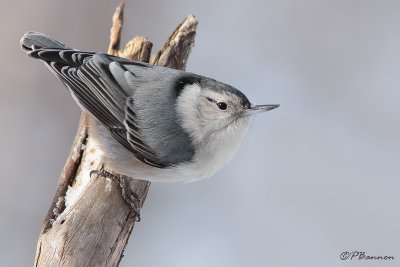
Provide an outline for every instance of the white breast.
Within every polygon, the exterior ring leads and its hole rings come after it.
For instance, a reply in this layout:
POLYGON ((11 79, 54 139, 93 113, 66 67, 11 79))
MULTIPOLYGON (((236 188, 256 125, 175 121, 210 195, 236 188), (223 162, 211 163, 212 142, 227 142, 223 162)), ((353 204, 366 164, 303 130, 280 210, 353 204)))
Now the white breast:
POLYGON ((208 177, 212 175, 230 161, 236 153, 243 137, 248 128, 249 120, 245 119, 235 124, 231 125, 226 128, 214 133, 208 138, 202 141, 196 153, 193 163, 188 164, 185 177, 186 176, 191 180, 197 180, 208 177))

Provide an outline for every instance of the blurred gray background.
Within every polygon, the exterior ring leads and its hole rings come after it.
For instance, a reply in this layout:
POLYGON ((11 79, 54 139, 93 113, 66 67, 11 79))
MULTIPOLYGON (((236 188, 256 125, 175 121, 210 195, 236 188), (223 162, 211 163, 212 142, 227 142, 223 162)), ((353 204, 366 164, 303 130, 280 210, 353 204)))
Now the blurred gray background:
MULTIPOLYGON (((211 1, 126 1, 123 43, 137 34, 148 36, 158 50, 177 24, 190 12, 200 21, 195 45, 186 70, 221 80, 242 90, 254 103, 281 103, 280 109, 256 117, 235 159, 211 179, 187 184, 153 184, 142 212, 142 221, 136 226, 120 266, 164 266, 168 267, 233 266, 392 266, 400 264, 399 224, 400 128, 400 1, 347 0, 211 1), (339 256, 342 251, 364 251, 369 255, 396 256, 395 261, 340 261, 339 256)), ((76 48, 92 51, 105 51, 108 45, 111 18, 118 1, 60 1, 40 0, 3 2, 0 17, 2 30, 1 47, 1 138, 0 237, 0 266, 30 266, 33 262, 37 239, 43 219, 52 200, 60 172, 65 162, 77 127, 80 111, 67 91, 42 63, 28 58, 19 48, 19 38, 28 30, 45 32, 76 48)))

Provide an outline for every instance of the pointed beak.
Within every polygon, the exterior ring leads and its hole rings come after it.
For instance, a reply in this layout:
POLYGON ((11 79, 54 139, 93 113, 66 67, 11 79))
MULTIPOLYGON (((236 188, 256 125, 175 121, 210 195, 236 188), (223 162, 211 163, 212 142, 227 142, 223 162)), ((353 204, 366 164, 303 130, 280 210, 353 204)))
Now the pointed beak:
POLYGON ((279 107, 281 105, 275 105, 270 104, 272 105, 254 105, 250 107, 250 108, 245 111, 246 115, 253 115, 253 114, 267 111, 272 110, 279 107))
POLYGON ((279 107, 279 105, 255 105, 250 107, 250 110, 255 111, 268 111, 279 107))

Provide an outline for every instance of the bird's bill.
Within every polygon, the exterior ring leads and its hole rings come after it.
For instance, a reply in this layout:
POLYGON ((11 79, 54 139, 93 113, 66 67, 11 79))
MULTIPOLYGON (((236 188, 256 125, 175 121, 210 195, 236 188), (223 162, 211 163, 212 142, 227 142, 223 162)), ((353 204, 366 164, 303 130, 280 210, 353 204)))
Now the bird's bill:
POLYGON ((275 104, 273 105, 255 105, 250 108, 251 110, 258 111, 268 111, 279 107, 279 105, 275 105, 275 104))
POLYGON ((279 107, 279 105, 271 104, 269 105, 255 105, 251 106, 247 111, 246 109, 246 115, 251 115, 257 113, 268 111, 272 110, 279 107))

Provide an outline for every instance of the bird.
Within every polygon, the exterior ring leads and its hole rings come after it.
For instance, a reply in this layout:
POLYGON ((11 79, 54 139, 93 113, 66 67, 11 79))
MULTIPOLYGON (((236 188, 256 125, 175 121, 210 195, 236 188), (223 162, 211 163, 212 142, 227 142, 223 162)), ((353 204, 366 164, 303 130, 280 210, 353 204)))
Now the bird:
POLYGON ((233 158, 249 125, 250 119, 254 114, 275 109, 280 105, 253 105, 241 91, 227 84, 194 73, 162 67, 96 52, 85 52, 73 49, 46 34, 35 32, 27 32, 20 41, 21 47, 31 57, 43 61, 68 89, 74 99, 83 111, 89 113, 88 135, 94 141, 95 145, 104 155, 104 168, 121 175, 154 182, 183 181, 192 181, 210 177, 233 158))

